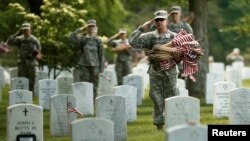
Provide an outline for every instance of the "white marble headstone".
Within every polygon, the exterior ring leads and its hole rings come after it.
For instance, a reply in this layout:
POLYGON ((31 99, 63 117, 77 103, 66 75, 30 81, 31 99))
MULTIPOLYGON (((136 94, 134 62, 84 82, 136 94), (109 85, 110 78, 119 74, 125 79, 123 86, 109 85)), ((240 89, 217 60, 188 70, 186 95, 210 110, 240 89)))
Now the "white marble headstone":
POLYGON ((120 96, 112 95, 105 95, 96 98, 95 107, 96 117, 97 117, 110 120, 114 123, 114 136, 115 140, 120 141, 126 141, 127 139, 127 126, 126 109, 126 105, 125 98, 120 96))
POLYGON ((181 125, 177 125, 173 127, 170 127, 167 131, 166 135, 164 136, 166 137, 165 141, 208 141, 208 131, 207 127, 206 127, 202 125, 193 125, 183 124, 181 125))
POLYGON ((78 120, 72 122, 72 128, 71 141, 114 141, 114 124, 112 121, 104 119, 98 118, 86 118, 78 120))
POLYGON ((214 89, 213 100, 213 115, 216 117, 228 117, 229 107, 229 93, 231 90, 236 88, 236 84, 231 82, 225 81, 221 81, 213 84, 214 89))
POLYGON ((4 86, 5 82, 4 68, 0 66, 0 88, 2 88, 4 86))
POLYGON ((115 95, 121 96, 125 98, 126 98, 126 102, 127 116, 127 121, 130 122, 135 122, 137 119, 137 103, 136 105, 137 99, 137 88, 133 86, 127 85, 122 85, 114 87, 115 93, 115 95))
POLYGON ((36 77, 34 89, 34 95, 37 96, 38 96, 38 88, 39 90, 38 86, 39 88, 38 82, 39 84, 39 80, 46 79, 48 78, 48 74, 44 71, 37 71, 36 73, 36 77))
POLYGON ((71 94, 71 95, 73 94, 72 90, 73 78, 72 76, 62 75, 60 76, 55 80, 59 81, 57 82, 58 86, 58 94, 71 94))
POLYGON ((109 70, 113 72, 113 86, 117 86, 118 82, 117 81, 117 77, 115 69, 115 64, 109 64, 106 69, 107 70, 109 70))
POLYGON ((230 91, 229 104, 229 124, 250 124, 250 89, 248 88, 237 88, 230 91))
POLYGON ((36 105, 30 104, 16 104, 7 108, 7 140, 10 141, 23 141, 21 140, 28 141, 43 141, 43 112, 42 107, 36 105))
POLYGON ((70 123, 78 118, 76 114, 72 112, 68 112, 68 106, 72 106, 75 107, 76 103, 76 99, 73 95, 63 94, 59 94, 61 95, 56 95, 51 97, 51 106, 50 111, 51 109, 50 116, 50 134, 53 136, 66 136, 70 135, 70 123))
POLYGON ((103 72, 99 74, 99 83, 98 92, 98 96, 107 95, 114 94, 113 75, 114 72, 113 72, 109 70, 104 70, 103 72))
POLYGON ((56 80, 48 79, 42 79, 41 81, 40 79, 38 83, 39 87, 38 92, 39 102, 39 106, 43 107, 45 110, 49 110, 50 108, 51 101, 50 97, 58 94, 58 87, 57 82, 56 80))
POLYGON ((33 96, 31 91, 27 90, 17 89, 18 90, 13 90, 9 91, 9 106, 11 106, 15 104, 32 104, 33 102, 33 96))
POLYGON ((143 85, 145 86, 143 86, 145 90, 148 86, 149 84, 149 74, 147 73, 149 66, 148 64, 142 63, 141 64, 137 64, 137 66, 132 69, 133 74, 138 74, 142 76, 143 78, 143 85))
POLYGON ((209 65, 209 73, 219 73, 224 74, 225 70, 225 64, 222 62, 214 62, 210 64, 209 65))
POLYGON ((221 73, 207 73, 206 76, 206 89, 205 98, 206 104, 213 104, 213 84, 217 82, 224 81, 224 75, 221 73))
POLYGON ((245 66, 243 61, 236 61, 232 63, 232 68, 239 69, 245 68, 243 67, 245 66))
POLYGON ((72 84, 73 94, 76 98, 76 106, 80 112, 81 111, 84 115, 94 115, 94 107, 93 90, 93 84, 88 82, 77 82, 72 84))
POLYGON ((242 79, 250 79, 250 67, 244 67, 242 70, 242 79))
POLYGON ((22 77, 14 77, 16 78, 12 78, 11 81, 11 90, 20 89, 30 90, 29 89, 29 82, 28 78, 22 77))
POLYGON ((187 89, 185 88, 179 87, 178 89, 180 97, 181 96, 189 96, 189 93, 187 89))
POLYGON ((79 68, 74 68, 73 71, 73 82, 80 82, 80 72, 79 68))
POLYGON ((178 78, 177 81, 176 87, 179 88, 186 88, 186 84, 185 80, 178 78))
POLYGON ((15 78, 13 77, 18 77, 18 70, 15 66, 14 68, 12 68, 8 71, 10 71, 10 79, 15 78))
POLYGON ((4 69, 4 68, 0 66, 0 102, 2 102, 2 90, 4 86, 5 82, 4 69))
POLYGON ((172 127, 176 125, 183 124, 190 122, 193 122, 199 124, 200 122, 200 100, 196 98, 189 96, 190 97, 176 96, 172 96, 174 97, 166 98, 165 101, 165 114, 166 116, 164 117, 165 121, 165 129, 172 127))
POLYGON ((136 74, 129 74, 131 75, 124 76, 123 79, 123 85, 128 85, 133 86, 137 88, 137 105, 142 105, 142 101, 144 97, 143 79, 144 78, 140 75, 136 74))
POLYGON ((228 69, 226 72, 226 80, 231 82, 235 83, 237 88, 240 88, 242 85, 242 76, 241 69, 237 69, 233 68, 232 69, 228 69))

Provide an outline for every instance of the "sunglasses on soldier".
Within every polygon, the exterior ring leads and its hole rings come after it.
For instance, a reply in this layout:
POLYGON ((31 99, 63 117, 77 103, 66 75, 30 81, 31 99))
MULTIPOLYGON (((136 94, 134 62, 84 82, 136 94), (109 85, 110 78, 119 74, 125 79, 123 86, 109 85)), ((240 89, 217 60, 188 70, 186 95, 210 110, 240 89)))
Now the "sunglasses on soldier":
POLYGON ((165 20, 164 18, 159 18, 155 19, 155 23, 156 22, 162 21, 161 22, 165 20))

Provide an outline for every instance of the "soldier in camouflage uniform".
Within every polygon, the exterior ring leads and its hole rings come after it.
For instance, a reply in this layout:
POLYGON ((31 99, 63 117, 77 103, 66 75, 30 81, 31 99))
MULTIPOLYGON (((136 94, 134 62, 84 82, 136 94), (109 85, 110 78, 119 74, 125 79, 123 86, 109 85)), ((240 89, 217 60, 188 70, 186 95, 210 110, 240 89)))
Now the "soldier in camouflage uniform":
POLYGON ((169 23, 168 26, 169 29, 174 32, 177 33, 181 31, 181 29, 185 30, 188 34, 189 33, 193 34, 193 30, 189 23, 186 22, 181 19, 181 7, 179 6, 172 6, 170 9, 171 18, 169 23))
MULTIPOLYGON (((193 30, 189 23, 186 22, 181 19, 182 14, 181 11, 181 7, 179 6, 172 6, 170 9, 170 14, 171 16, 169 24, 168 23, 168 28, 172 31, 176 33, 178 33, 182 30, 187 31, 185 32, 189 33, 193 34, 193 30)), ((181 61, 179 64, 178 62, 178 67, 179 71, 182 71, 183 70, 183 66, 181 61)), ((178 78, 183 78, 184 80, 185 76, 181 76, 181 74, 180 72, 178 78)))
POLYGON ((40 42, 35 36, 31 34, 31 28, 30 23, 24 23, 23 22, 21 31, 20 31, 15 34, 10 36, 8 42, 8 43, 16 45, 18 48, 18 59, 17 63, 18 73, 18 77, 24 77, 28 78, 29 82, 29 90, 33 92, 34 88, 35 81, 36 75, 36 67, 38 64, 36 59, 40 59, 41 56, 39 56, 41 51, 41 47, 40 42), (23 33, 22 34, 22 35, 19 34, 23 33))
POLYGON ((77 29, 73 32, 71 33, 69 38, 71 42, 75 43, 77 46, 80 53, 79 59, 78 63, 80 71, 80 81, 85 82, 89 82, 93 84, 94 92, 94 101, 97 96, 98 91, 99 75, 103 70, 104 66, 104 52, 103 43, 101 39, 97 36, 97 31, 96 20, 91 19, 87 21, 87 25, 81 28, 77 29), (87 34, 85 35, 77 35, 81 32, 87 28, 87 34))
MULTIPOLYGON (((164 99, 173 96, 178 95, 178 92, 176 87, 177 77, 177 71, 176 66, 174 66, 166 71, 161 70, 156 68, 159 68, 158 64, 150 64, 149 70, 148 71, 150 78, 150 91, 149 93, 154 105, 153 123, 157 126, 157 129, 162 129, 162 128, 164 124, 164 118, 163 114, 164 108, 164 99)), ((136 30, 134 31, 129 39, 129 42, 132 47, 137 48, 144 48, 150 50, 154 47, 159 47, 156 45, 160 45, 165 44, 171 41, 176 35, 177 34, 171 31, 167 28, 168 21, 167 17, 168 17, 167 11, 161 10, 160 11, 156 11, 154 14, 155 16, 154 20, 148 21, 146 22, 136 30), (146 29, 147 30, 151 27, 154 22, 156 26, 156 30, 144 33, 146 29)))
POLYGON ((108 41, 108 45, 114 48, 111 49, 111 50, 116 53, 115 68, 116 73, 118 82, 118 85, 122 85, 123 79, 123 77, 131 73, 132 57, 131 59, 130 49, 129 51, 130 46, 126 37, 126 29, 120 29, 118 34, 116 34, 109 39, 108 41))

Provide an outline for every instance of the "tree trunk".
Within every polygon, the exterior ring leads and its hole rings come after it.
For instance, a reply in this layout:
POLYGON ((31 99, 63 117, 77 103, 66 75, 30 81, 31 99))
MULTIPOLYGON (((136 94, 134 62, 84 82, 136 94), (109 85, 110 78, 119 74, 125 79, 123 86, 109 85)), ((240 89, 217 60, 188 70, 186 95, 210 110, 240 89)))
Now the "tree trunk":
POLYGON ((199 70, 197 74, 195 74, 196 82, 192 82, 189 78, 187 81, 187 88, 189 91, 189 95, 193 96, 198 95, 205 95, 206 85, 206 74, 208 71, 208 65, 207 60, 209 52, 208 46, 207 27, 207 0, 189 0, 189 11, 195 13, 195 18, 192 23, 191 26, 193 27, 194 35, 196 40, 200 40, 199 42, 201 47, 204 51, 204 56, 201 57, 199 63, 199 70))

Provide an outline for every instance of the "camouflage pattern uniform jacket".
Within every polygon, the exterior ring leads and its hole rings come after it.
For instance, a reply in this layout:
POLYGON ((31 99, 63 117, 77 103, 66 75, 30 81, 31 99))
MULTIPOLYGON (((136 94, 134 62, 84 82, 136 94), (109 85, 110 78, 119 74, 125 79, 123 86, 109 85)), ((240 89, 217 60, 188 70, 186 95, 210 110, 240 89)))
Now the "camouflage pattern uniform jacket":
POLYGON ((169 30, 170 30, 176 33, 179 33, 181 30, 182 29, 188 33, 189 33, 193 34, 193 30, 189 23, 187 23, 183 21, 179 22, 181 23, 175 24, 173 22, 169 22, 168 26, 169 30))
MULTIPOLYGON (((115 65, 115 69, 117 76, 118 81, 118 85, 122 85, 122 83, 123 77, 131 73, 131 69, 132 61, 131 55, 129 51, 130 50, 126 50, 126 51, 117 52, 116 56, 115 65)), ((128 44, 128 39, 122 40, 121 39, 115 40, 111 40, 113 39, 109 40, 108 45, 112 47, 118 47, 120 45, 124 44, 128 44)))

